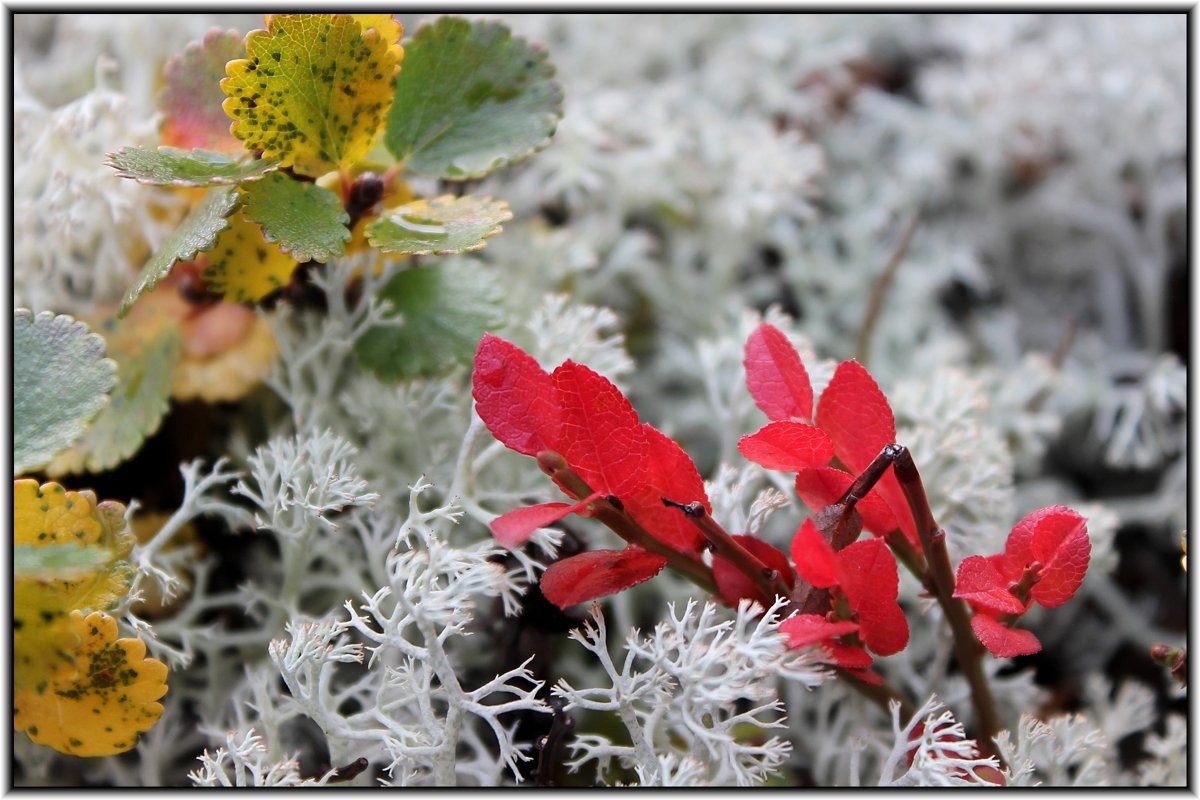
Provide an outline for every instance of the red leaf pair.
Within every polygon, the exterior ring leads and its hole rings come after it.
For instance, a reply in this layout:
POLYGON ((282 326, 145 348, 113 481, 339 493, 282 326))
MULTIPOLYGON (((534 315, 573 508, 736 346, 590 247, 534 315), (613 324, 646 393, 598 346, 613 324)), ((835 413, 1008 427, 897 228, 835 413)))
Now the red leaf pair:
MULTIPOLYGON (((809 378, 797 352, 778 329, 763 321, 747 340, 744 361, 748 389, 759 407, 773 422, 739 441, 739 450, 745 457, 768 468, 798 472, 797 491, 814 512, 838 500, 853 479, 849 473, 826 466, 834 456, 852 473, 860 473, 895 437, 894 417, 885 396, 863 366, 852 360, 841 363, 819 400, 813 417, 813 394, 809 378), (834 495, 831 490, 844 482, 844 486, 834 495)), ((912 542, 917 542, 915 526, 898 481, 890 471, 879 480, 870 496, 879 500, 860 507, 866 529, 880 535, 899 527, 912 542)))
POLYGON ((975 610, 971 628, 993 656, 1005 658, 1039 652, 1042 645, 1031 632, 1010 628, 1010 623, 1034 602, 1048 608, 1062 605, 1075 594, 1085 576, 1090 556, 1090 541, 1087 535, 1085 518, 1065 506, 1051 506, 1033 512, 1016 524, 1008 537, 1004 553, 990 556, 969 556, 958 567, 954 596, 966 600, 975 610))
MULTIPOLYGON (((698 556, 703 537, 680 513, 662 507, 661 496, 692 502, 698 500, 710 509, 700 476, 689 456, 672 440, 641 420, 629 402, 610 381, 584 366, 568 360, 548 374, 522 349, 489 333, 479 343, 474 364, 472 392, 479 415, 493 435, 509 448, 532 457, 548 451, 557 453, 595 493, 573 504, 551 503, 515 510, 493 520, 492 529, 498 541, 509 550, 524 545, 533 532, 573 513, 585 513, 588 504, 602 497, 617 496, 626 510, 647 532, 676 550, 698 556)), ((605 552, 603 559, 590 552, 554 564, 543 579, 543 594, 562 607, 609 594, 647 579, 661 570, 665 560, 638 547, 605 552)))
POLYGON ((881 538, 861 540, 835 552, 818 530, 811 518, 803 523, 792 541, 792 557, 799 575, 814 586, 829 589, 844 596, 850 609, 856 615, 859 636, 863 644, 876 654, 884 656, 898 652, 907 645, 909 632, 906 619, 898 603, 898 573, 894 557, 881 538))

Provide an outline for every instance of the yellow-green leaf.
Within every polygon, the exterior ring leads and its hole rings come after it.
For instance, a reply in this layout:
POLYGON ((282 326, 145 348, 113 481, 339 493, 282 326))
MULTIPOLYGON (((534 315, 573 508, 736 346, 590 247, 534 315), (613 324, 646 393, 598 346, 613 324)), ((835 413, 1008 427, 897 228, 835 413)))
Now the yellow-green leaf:
POLYGON ((167 667, 155 659, 147 658, 145 644, 136 638, 117 639, 117 622, 102 611, 86 615, 76 610, 68 617, 70 631, 78 643, 73 651, 76 668, 70 676, 49 680, 35 686, 14 686, 14 729, 25 733, 34 741, 70 755, 89 757, 104 756, 127 751, 135 746, 141 734, 149 730, 162 714, 164 706, 158 701, 166 692, 167 667))
POLYGON ((275 244, 267 241, 258 225, 239 214, 232 217, 230 226, 221 236, 207 258, 208 266, 203 275, 208 289, 221 294, 232 302, 256 302, 271 292, 286 285, 298 262, 275 244))
POLYGON ((511 219, 512 215, 506 202, 468 196, 445 195, 431 200, 418 200, 397 207, 366 227, 366 235, 371 246, 387 253, 399 253, 411 255, 448 255, 479 250, 485 246, 487 239, 502 231, 501 223, 511 219))
POLYGON ((262 150, 266 157, 277 158, 299 174, 315 177, 335 169, 345 169, 370 152, 393 99, 393 78, 398 67, 396 52, 376 27, 365 30, 352 16, 341 14, 287 14, 268 17, 268 29, 251 31, 246 38, 247 58, 229 62, 221 88, 227 97, 222 106, 233 121, 231 132, 251 150, 262 150))
POLYGON ((210 249, 217 240, 219 234, 229 226, 227 219, 237 207, 239 197, 234 186, 218 186, 208 190, 203 199, 146 264, 138 281, 127 293, 118 312, 119 317, 125 316, 141 294, 154 289, 158 282, 166 278, 175 264, 192 260, 198 252, 210 249))

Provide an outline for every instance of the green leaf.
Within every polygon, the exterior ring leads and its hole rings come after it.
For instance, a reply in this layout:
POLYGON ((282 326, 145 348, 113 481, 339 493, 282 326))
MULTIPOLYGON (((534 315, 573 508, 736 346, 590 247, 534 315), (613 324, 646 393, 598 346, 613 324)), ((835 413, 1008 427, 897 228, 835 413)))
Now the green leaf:
POLYGON ((157 282, 167 277, 176 262, 193 260, 197 253, 212 248, 220 233, 230 225, 227 218, 238 207, 239 199, 234 186, 210 188, 203 199, 146 264, 138 281, 127 293, 117 315, 124 317, 142 292, 153 290, 157 282))
POLYGON ((506 202, 468 196, 458 197, 446 195, 430 200, 418 200, 397 207, 367 226, 366 235, 371 245, 384 252, 414 255, 449 255, 482 249, 488 239, 503 230, 499 224, 513 218, 506 202))
POLYGON ((473 261, 453 260, 433 266, 405 270, 394 276, 380 292, 380 298, 390 301, 395 308, 389 323, 367 330, 355 344, 355 351, 362 366, 386 380, 433 376, 445 372, 456 363, 468 364, 483 333, 502 324, 503 318, 497 305, 501 292, 495 281, 473 261))
POLYGON ((109 317, 99 324, 98 329, 105 336, 109 353, 118 364, 118 381, 109 404, 103 409, 80 441, 49 464, 45 471, 52 477, 84 471, 97 472, 110 469, 135 454, 146 438, 157 430, 169 406, 169 396, 176 369, 182 354, 181 332, 177 321, 153 306, 142 304, 124 319, 109 317))
POLYGON ((132 178, 144 184, 194 187, 236 184, 258 180, 279 168, 279 161, 259 159, 240 159, 225 153, 203 150, 183 150, 172 147, 160 147, 153 149, 138 147, 126 147, 108 157, 107 165, 116 169, 119 177, 132 178))
POLYGON ((69 543, 40 546, 34 545, 13 545, 13 568, 15 580, 30 579, 43 581, 62 580, 73 580, 95 573, 112 562, 112 553, 104 548, 69 543))
POLYGON ((231 132, 253 150, 260 150, 305 176, 318 177, 334 169, 347 169, 371 150, 392 99, 392 84, 400 51, 374 27, 364 31, 358 21, 345 14, 283 14, 268 16, 268 29, 251 31, 246 38, 247 58, 229 62, 226 77, 219 85, 227 97, 222 106, 233 121, 231 132))
POLYGON ((247 219, 260 225, 266 241, 276 243, 296 261, 304 262, 314 259, 321 261, 343 254, 351 233, 347 226, 349 216, 336 194, 316 184, 294 180, 282 174, 275 174, 260 182, 245 188, 243 214, 247 219))
POLYGON ((422 26, 405 48, 404 64, 396 81, 395 97, 388 116, 385 142, 390 152, 414 172, 446 179, 460 180, 479 177, 516 162, 547 146, 562 115, 562 89, 553 79, 554 71, 544 52, 515 37, 506 26, 493 22, 471 22, 461 18, 443 17, 432 24, 422 26))
POLYGON ((245 147, 230 132, 230 120, 222 108, 224 96, 219 84, 225 76, 226 63, 245 56, 242 34, 235 30, 222 31, 214 27, 208 31, 202 41, 189 44, 183 53, 169 59, 163 69, 163 88, 157 96, 157 106, 164 116, 160 132, 162 144, 185 149, 199 148, 232 153, 245 153, 245 147))
POLYGON ((14 314, 13 359, 13 425, 14 471, 17 475, 42 467, 84 435, 89 423, 109 401, 108 394, 116 382, 116 362, 105 357, 105 341, 85 324, 67 316, 45 311, 34 316, 29 309, 15 309, 14 314))

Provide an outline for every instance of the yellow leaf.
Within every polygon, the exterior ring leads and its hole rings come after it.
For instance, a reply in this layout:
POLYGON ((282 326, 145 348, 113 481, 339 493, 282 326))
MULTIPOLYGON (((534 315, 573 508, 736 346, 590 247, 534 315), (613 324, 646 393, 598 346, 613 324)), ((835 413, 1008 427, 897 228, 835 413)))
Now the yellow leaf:
POLYGON ((259 226, 238 213, 229 219, 229 228, 222 232, 215 246, 207 253, 208 267, 202 275, 208 289, 225 295, 227 299, 236 302, 256 302, 271 292, 286 285, 297 265, 297 261, 281 250, 278 244, 267 242, 259 226))
POLYGON ((398 58, 387 32, 375 27, 365 30, 351 15, 283 14, 268 17, 268 30, 251 31, 246 38, 247 58, 228 62, 221 88, 227 97, 222 106, 233 121, 230 131, 251 150, 261 150, 267 158, 279 158, 284 166, 313 178, 335 169, 345 169, 370 152, 391 105, 398 58))
POLYGON ((402 63, 404 51, 401 42, 404 32, 402 24, 391 14, 350 14, 358 22, 364 32, 373 28, 378 31, 382 38, 390 45, 389 50, 395 55, 397 67, 402 63))
POLYGON ((73 649, 78 642, 65 622, 68 614, 75 609, 106 609, 127 592, 133 577, 132 567, 126 562, 135 540, 125 528, 123 505, 112 500, 97 504, 93 492, 69 492, 56 482, 39 486, 37 480, 23 479, 14 482, 14 545, 44 546, 71 543, 107 549, 111 555, 109 567, 57 579, 23 578, 14 580, 13 597, 14 633, 14 686, 32 688, 74 672, 73 649))
POLYGON ((60 752, 78 756, 104 756, 126 751, 135 746, 141 734, 150 729, 162 714, 163 706, 158 701, 166 692, 167 666, 146 656, 145 644, 136 638, 117 639, 117 621, 102 612, 94 612, 86 617, 78 610, 68 617, 71 630, 81 643, 74 654, 78 670, 70 678, 54 680, 40 687, 16 687, 14 694, 14 729, 25 732, 35 742, 52 747, 60 752))

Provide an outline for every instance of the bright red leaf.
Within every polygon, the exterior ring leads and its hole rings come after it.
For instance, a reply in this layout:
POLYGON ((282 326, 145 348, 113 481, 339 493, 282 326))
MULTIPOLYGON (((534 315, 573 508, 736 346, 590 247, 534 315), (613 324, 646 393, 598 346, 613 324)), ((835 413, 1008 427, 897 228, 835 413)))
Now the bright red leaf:
POLYGON ((995 658, 1006 658, 1037 653, 1042 649, 1039 641, 1033 633, 1024 630, 1008 628, 991 616, 984 614, 975 614, 971 620, 972 629, 980 641, 995 658))
MULTIPOLYGON (((733 564, 722 557, 714 556, 712 565, 714 579, 722 599, 731 606, 735 607, 740 599, 744 598, 754 600, 765 608, 770 606, 775 597, 766 597, 755 583, 733 564)), ((790 588, 793 583, 793 573, 786 556, 779 550, 771 545, 755 537, 747 535, 732 535, 734 539, 768 568, 778 571, 790 588)))
POLYGON ((783 333, 769 323, 761 322, 746 341, 744 359, 747 386, 758 407, 773 421, 793 419, 812 420, 813 393, 808 375, 798 354, 783 333))
POLYGON ((711 512, 711 506, 705 492, 703 481, 690 457, 677 443, 647 423, 641 423, 646 440, 645 473, 642 484, 633 495, 622 499, 626 510, 654 537, 677 550, 698 556, 706 539, 690 520, 676 509, 665 506, 660 499, 664 497, 684 504, 700 501, 707 512, 711 512))
POLYGON ((484 335, 478 346, 474 362, 473 389, 477 412, 495 438, 515 451, 532 456, 543 450, 556 450, 561 429, 561 413, 557 404, 554 381, 533 358, 516 346, 489 333, 484 335))
POLYGON ((787 421, 776 421, 768 424, 755 433, 742 437, 738 444, 739 451, 748 459, 768 469, 788 471, 797 471, 807 468, 827 465, 833 455, 833 446, 828 436, 818 428, 802 423, 787 421))
POLYGON ((903 649, 908 642, 909 632, 906 619, 897 602, 898 590, 898 573, 894 557, 882 539, 876 538, 855 542, 838 552, 839 582, 851 606, 857 614, 860 627, 860 636, 865 645, 878 655, 890 655, 903 649))
POLYGON ((838 568, 836 554, 817 528, 813 520, 809 518, 804 521, 793 538, 790 550, 798 574, 806 581, 816 587, 828 588, 838 583, 838 568))
POLYGON ((623 550, 603 550, 589 551, 552 563, 542 576, 540 583, 542 593, 551 602, 563 609, 573 605, 615 593, 654 577, 664 568, 667 559, 631 544, 623 550))
POLYGON ((801 614, 790 617, 780 624, 779 628, 788 638, 788 648, 799 649, 816 644, 820 644, 829 650, 831 655, 829 662, 846 668, 857 669, 869 666, 874 660, 861 646, 844 644, 838 641, 838 637, 856 632, 859 626, 852 621, 842 621, 832 622, 819 615, 811 614, 801 614))
MULTIPOLYGON (((835 455, 853 473, 861 473, 886 445, 894 442, 896 433, 893 414, 886 398, 866 369, 855 360, 841 362, 819 400, 814 421, 832 439, 835 455)), ((881 497, 910 541, 917 542, 915 527, 902 490, 893 473, 889 469, 872 490, 881 497)))
POLYGON ((1004 558, 1009 572, 1018 572, 1034 562, 1041 562, 1040 580, 1032 587, 1031 599, 1045 607, 1053 607, 1063 604, 1073 596, 1078 589, 1086 572, 1090 556, 1090 541, 1087 535, 1085 518, 1065 506, 1052 506, 1032 512, 1015 525, 1006 543, 1004 558))
POLYGON ((635 493, 645 477, 646 435, 631 404, 611 382, 592 370, 568 359, 552 373, 558 405, 561 410, 562 427, 557 449, 579 476, 594 490, 617 496, 627 496, 635 493))
POLYGON ((522 547, 537 529, 546 527, 573 513, 579 513, 585 509, 587 505, 600 497, 599 492, 575 504, 559 503, 547 503, 515 509, 498 517, 491 522, 490 528, 497 541, 507 549, 512 550, 522 547))
MULTIPOLYGON (((799 471, 796 480, 796 491, 801 500, 815 513, 840 500, 855 478, 845 471, 832 467, 813 467, 799 471)), ((862 517, 863 528, 874 534, 881 536, 897 528, 895 518, 887 504, 874 492, 870 492, 864 497, 859 499, 854 507, 862 517)))
POLYGON ((1009 590, 1014 582, 1001 573, 997 568, 993 560, 982 556, 969 556, 959 564, 953 597, 966 600, 978 610, 983 609, 996 614, 1023 614, 1027 607, 1009 590))

